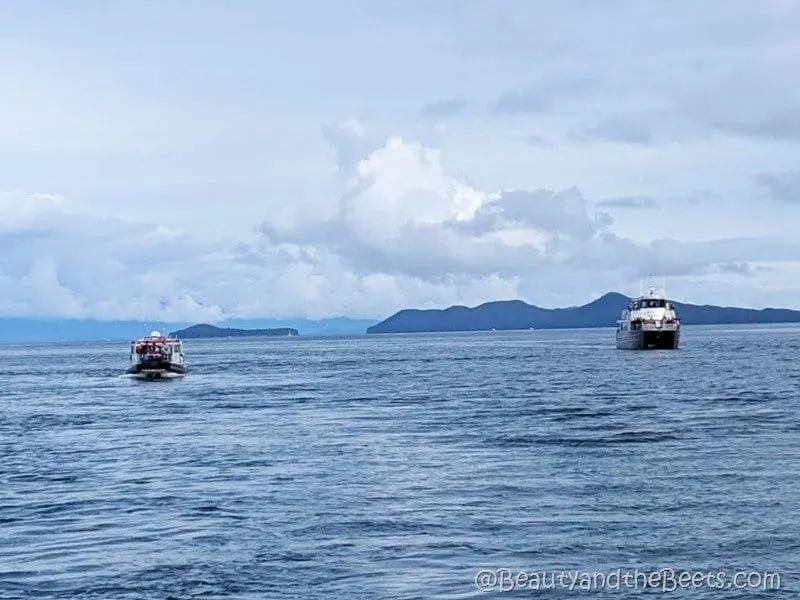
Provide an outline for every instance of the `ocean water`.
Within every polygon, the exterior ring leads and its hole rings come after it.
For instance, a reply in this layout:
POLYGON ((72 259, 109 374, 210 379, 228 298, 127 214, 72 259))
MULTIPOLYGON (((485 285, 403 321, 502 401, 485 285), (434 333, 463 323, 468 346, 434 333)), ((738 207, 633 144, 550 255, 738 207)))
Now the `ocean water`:
POLYGON ((644 595, 701 598, 796 598, 800 592, 800 326, 684 327, 679 351, 615 351, 612 329, 588 330, 198 341, 184 343, 192 371, 183 381, 141 382, 124 378, 128 343, 0 346, 0 598, 184 599, 193 598, 284 599, 421 598, 572 598, 591 576, 592 599, 638 595, 651 573, 673 568, 644 595), (578 584, 557 577, 568 570, 578 584))

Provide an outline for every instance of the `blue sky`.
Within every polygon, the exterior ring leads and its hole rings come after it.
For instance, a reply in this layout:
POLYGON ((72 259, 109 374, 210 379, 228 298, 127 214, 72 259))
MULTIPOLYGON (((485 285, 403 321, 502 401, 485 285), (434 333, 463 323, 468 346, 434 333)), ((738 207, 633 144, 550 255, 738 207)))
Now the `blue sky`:
POLYGON ((611 289, 634 295, 642 273, 666 274, 669 294, 688 302, 800 308, 800 88, 794 83, 800 68, 800 3, 785 1, 590 1, 295 2, 19 2, 0 4, 0 315, 213 320, 223 317, 384 317, 403 307, 435 307, 517 297, 542 306, 579 305, 611 289))

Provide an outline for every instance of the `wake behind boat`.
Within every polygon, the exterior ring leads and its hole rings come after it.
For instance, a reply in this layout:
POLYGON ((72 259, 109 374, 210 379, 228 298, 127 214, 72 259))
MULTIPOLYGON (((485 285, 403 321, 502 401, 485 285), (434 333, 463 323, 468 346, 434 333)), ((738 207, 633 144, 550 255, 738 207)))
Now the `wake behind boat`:
POLYGON ((656 293, 654 288, 650 287, 648 293, 631 300, 627 308, 622 311, 621 318, 617 321, 616 342, 617 349, 678 349, 680 334, 680 320, 672 304, 665 295, 656 293))
POLYGON ((130 358, 131 366, 127 369, 126 373, 140 379, 169 379, 183 376, 188 370, 186 364, 181 341, 177 338, 162 336, 159 331, 152 331, 149 335, 131 342, 131 349, 130 358))

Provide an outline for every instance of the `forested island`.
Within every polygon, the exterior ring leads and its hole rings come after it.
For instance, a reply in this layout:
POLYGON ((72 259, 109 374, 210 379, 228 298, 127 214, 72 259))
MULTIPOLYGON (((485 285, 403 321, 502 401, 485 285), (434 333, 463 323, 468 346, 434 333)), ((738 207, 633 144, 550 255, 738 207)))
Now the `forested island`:
POLYGON ((298 329, 290 328, 253 329, 221 328, 206 324, 197 324, 177 331, 171 332, 169 335, 182 339, 218 338, 239 337, 275 337, 295 336, 299 335, 298 329))

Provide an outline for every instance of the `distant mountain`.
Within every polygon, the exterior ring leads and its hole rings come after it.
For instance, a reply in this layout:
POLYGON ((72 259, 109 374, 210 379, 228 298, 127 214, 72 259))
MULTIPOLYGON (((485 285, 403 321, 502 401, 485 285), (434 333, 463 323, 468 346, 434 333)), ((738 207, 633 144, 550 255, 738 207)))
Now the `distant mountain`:
POLYGON ((318 320, 298 319, 281 320, 277 319, 233 319, 217 324, 217 326, 249 329, 258 328, 275 328, 288 327, 297 329, 303 335, 338 335, 363 334, 366 328, 377 323, 376 319, 355 319, 344 317, 337 317, 318 320))
MULTIPOLYGON (((148 334, 151 330, 172 331, 192 326, 193 322, 173 322, 149 321, 145 322, 129 320, 105 321, 85 319, 29 318, 0 318, 0 343, 17 343, 79 341, 128 340, 148 334)), ((338 335, 363 334, 366 328, 375 324, 375 320, 340 318, 330 318, 319 320, 295 319, 289 320, 267 319, 243 319, 229 320, 214 324, 218 327, 226 327, 246 329, 257 329, 292 328, 304 335, 338 335)))
POLYGON ((184 329, 172 332, 168 335, 184 339, 216 338, 237 337, 263 337, 294 336, 298 335, 298 330, 290 328, 252 329, 221 328, 206 324, 197 324, 184 329))
MULTIPOLYGON (((614 327, 622 309, 627 306, 630 297, 614 292, 610 292, 585 305, 567 308, 547 309, 528 304, 520 300, 488 302, 472 308, 461 306, 430 310, 404 309, 366 330, 368 334, 385 333, 442 332, 501 330, 546 329, 604 327, 614 327)), ((800 322, 800 311, 795 310, 770 308, 761 310, 707 305, 696 305, 673 302, 683 324, 732 324, 800 322)))

